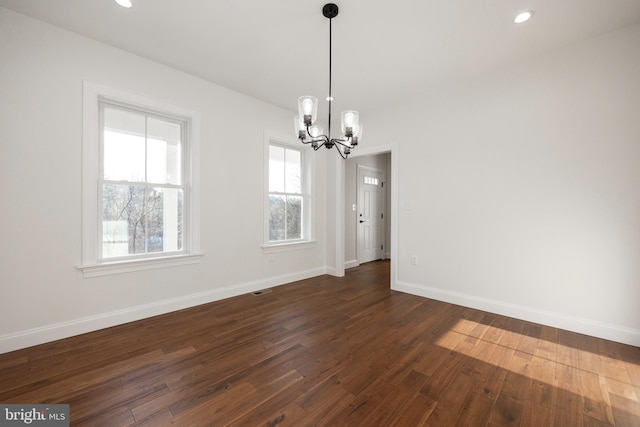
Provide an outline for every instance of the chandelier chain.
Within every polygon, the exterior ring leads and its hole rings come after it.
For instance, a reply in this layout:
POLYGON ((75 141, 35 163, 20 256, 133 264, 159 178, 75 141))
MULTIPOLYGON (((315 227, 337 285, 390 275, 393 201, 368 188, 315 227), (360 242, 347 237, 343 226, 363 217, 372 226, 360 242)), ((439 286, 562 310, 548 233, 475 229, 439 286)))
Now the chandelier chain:
POLYGON ((328 123, 328 133, 329 139, 331 136, 331 110, 333 98, 332 95, 332 18, 329 18, 329 88, 328 123))

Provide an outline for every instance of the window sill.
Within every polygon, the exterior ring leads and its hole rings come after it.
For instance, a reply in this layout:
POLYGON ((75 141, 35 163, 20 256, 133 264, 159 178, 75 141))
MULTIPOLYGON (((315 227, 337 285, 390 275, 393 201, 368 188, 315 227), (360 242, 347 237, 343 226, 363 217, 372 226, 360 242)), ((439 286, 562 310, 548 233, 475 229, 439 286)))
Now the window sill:
POLYGON ((78 266, 77 269, 83 272, 84 277, 88 278, 116 274, 162 268, 199 263, 203 255, 200 253, 196 254, 180 255, 146 259, 132 260, 112 262, 108 262, 100 264, 78 266))
POLYGON ((316 246, 317 241, 310 241, 306 240, 304 241, 290 242, 284 243, 280 243, 267 245, 263 245, 262 248, 264 253, 271 253, 289 251, 293 250, 304 249, 316 246))

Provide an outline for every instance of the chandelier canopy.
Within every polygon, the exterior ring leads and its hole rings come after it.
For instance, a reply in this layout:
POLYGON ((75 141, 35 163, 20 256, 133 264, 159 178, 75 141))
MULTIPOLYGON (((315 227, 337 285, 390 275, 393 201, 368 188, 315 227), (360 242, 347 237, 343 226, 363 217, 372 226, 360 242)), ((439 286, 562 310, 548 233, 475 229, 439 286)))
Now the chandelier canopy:
POLYGON ((353 148, 357 146, 362 134, 362 126, 359 122, 359 115, 357 111, 349 110, 341 112, 341 138, 331 138, 331 108, 333 99, 332 92, 332 19, 338 15, 338 6, 332 3, 324 4, 322 12, 325 17, 329 19, 329 93, 327 98, 328 104, 328 132, 324 134, 322 127, 315 124, 317 116, 318 100, 313 96, 301 96, 298 100, 298 114, 295 118, 294 123, 297 136, 303 144, 310 144, 315 151, 324 146, 328 149, 335 147, 343 159, 347 158, 353 148))

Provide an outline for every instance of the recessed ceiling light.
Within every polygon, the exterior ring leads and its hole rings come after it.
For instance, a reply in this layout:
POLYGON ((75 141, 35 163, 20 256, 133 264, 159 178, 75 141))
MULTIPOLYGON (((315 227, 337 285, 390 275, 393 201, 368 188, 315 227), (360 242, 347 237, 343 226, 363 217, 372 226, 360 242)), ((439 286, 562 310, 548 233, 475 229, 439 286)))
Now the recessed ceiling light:
POLYGON ((526 10, 526 11, 521 12, 514 18, 513 22, 517 24, 523 23, 531 19, 534 14, 534 12, 530 10, 526 10))
POLYGON ((132 6, 132 1, 130 0, 114 0, 121 6, 127 8, 131 8, 132 6))

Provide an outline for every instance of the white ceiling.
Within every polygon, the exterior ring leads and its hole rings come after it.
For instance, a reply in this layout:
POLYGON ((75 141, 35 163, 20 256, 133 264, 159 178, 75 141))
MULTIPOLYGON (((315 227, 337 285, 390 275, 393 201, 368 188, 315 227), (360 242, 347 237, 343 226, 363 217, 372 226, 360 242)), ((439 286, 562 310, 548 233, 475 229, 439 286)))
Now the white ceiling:
MULTIPOLYGON (((473 75, 504 64, 614 30, 640 21, 640 0, 397 0, 386 2, 379 0, 338 0, 339 14, 333 21, 333 90, 335 111, 350 108, 365 111, 425 90, 439 83, 473 75), (516 13, 525 9, 535 9, 535 17, 526 24, 516 25, 511 21, 516 13)), ((294 111, 298 96, 310 94, 324 100, 328 91, 328 20, 320 13, 325 1, 313 0, 133 0, 134 6, 128 10, 119 6, 113 0, 0 0, 2 6, 100 41, 294 111)))

